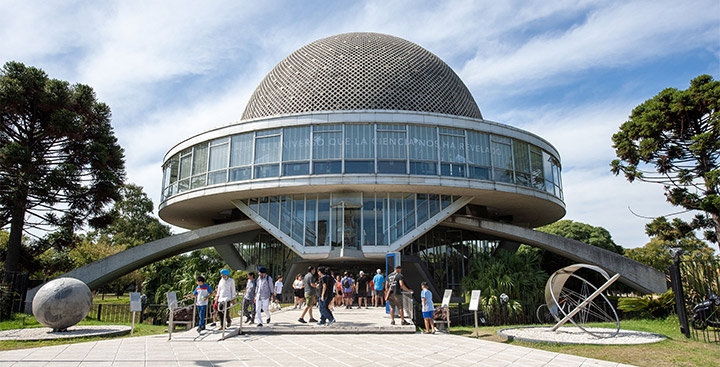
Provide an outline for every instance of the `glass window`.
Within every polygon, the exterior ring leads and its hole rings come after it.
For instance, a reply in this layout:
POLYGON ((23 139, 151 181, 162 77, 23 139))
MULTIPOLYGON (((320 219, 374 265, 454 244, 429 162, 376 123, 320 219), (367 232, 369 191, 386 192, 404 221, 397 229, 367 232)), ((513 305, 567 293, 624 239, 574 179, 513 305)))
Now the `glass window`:
POLYGON ((229 149, 229 145, 227 143, 210 147, 210 165, 209 170, 213 171, 227 168, 228 166, 229 155, 228 154, 229 149))
POLYGON ((374 173, 374 161, 355 161, 345 160, 345 173, 374 173))
POLYGON ((313 162, 313 174, 332 174, 341 173, 342 166, 341 161, 320 161, 318 162, 313 162))
POLYGON ((208 185, 212 185, 216 184, 225 183, 227 180, 227 170, 221 170, 223 171, 219 171, 213 172, 208 174, 208 185))
POLYGON ((269 137, 257 137, 255 140, 255 164, 262 163, 278 162, 280 159, 280 153, 281 149, 280 142, 280 136, 271 136, 269 137))
POLYGON ((444 176, 461 177, 465 177, 465 164, 447 163, 441 163, 441 175, 444 176))
POLYGON ((316 246, 316 226, 317 222, 316 215, 316 206, 317 200, 313 197, 309 196, 306 201, 305 222, 305 246, 316 246))
POLYGON ((465 150, 464 137, 451 135, 447 135, 441 134, 440 137, 439 150, 440 148, 440 160, 446 162, 465 162, 465 150))
POLYGON ((417 203, 416 201, 417 209, 417 224, 419 225, 427 221, 428 217, 428 205, 429 199, 428 201, 429 194, 417 194, 417 203))
POLYGON ((545 188, 548 193, 554 194, 553 172, 552 161, 552 157, 547 153, 543 151, 543 165, 544 177, 546 182, 546 186, 545 188))
POLYGON ((252 160, 252 142, 253 138, 252 133, 246 133, 237 135, 231 137, 231 147, 230 166, 233 167, 247 165, 251 164, 252 160))
POLYGON ((530 173, 530 165, 529 148, 529 144, 527 143, 516 140, 513 140, 514 168, 516 172, 530 173))
POLYGON ((274 135, 279 135, 280 133, 280 129, 269 129, 265 130, 257 131, 256 134, 257 137, 267 136, 274 135))
POLYGON ((181 180, 190 177, 191 173, 192 159, 192 148, 189 148, 180 153, 180 170, 179 177, 181 180))
POLYGON ((349 124, 345 126, 345 158, 355 159, 374 158, 374 146, 372 143, 374 136, 374 125, 367 125, 349 124))
POLYGON ((179 164, 179 155, 174 155, 170 160, 169 165, 168 163, 169 171, 169 172, 167 176, 166 176, 168 180, 168 184, 171 184, 177 182, 178 178, 179 164))
POLYGON ((406 161, 386 161, 378 160, 378 173, 385 173, 406 174, 407 172, 406 161))
POLYGON ((309 173, 309 163, 305 162, 298 163, 283 163, 282 172, 283 170, 283 176, 287 176, 308 175, 309 173))
POLYGON ((281 197, 277 196, 270 197, 269 210, 269 222, 276 227, 278 227, 280 218, 279 219, 280 213, 280 198, 281 197))
POLYGON ((473 179, 490 180, 490 169, 486 167, 473 166, 469 166, 469 177, 473 179))
POLYGON ((377 223, 376 220, 375 199, 373 193, 363 193, 363 204, 362 208, 363 222, 363 246, 374 246, 376 243, 376 232, 375 228, 377 223))
POLYGON ((440 204, 439 200, 440 198, 438 194, 429 194, 428 200, 429 204, 429 217, 431 217, 439 213, 440 209, 440 204))
POLYGON ((437 175, 437 163, 433 162, 426 162, 410 161, 410 174, 421 175, 437 175))
POLYGON ((338 159, 342 158, 342 136, 341 125, 319 125, 314 127, 313 140, 313 159, 338 159))
POLYGON ((298 242, 303 244, 304 226, 304 195, 294 195, 293 198, 293 205, 292 228, 292 238, 298 242))
POLYGON ((389 196, 387 210, 388 215, 389 233, 390 237, 388 242, 392 243, 402 236, 403 232, 403 222, 402 224, 403 213, 402 209, 403 195, 400 193, 390 193, 389 196))
POLYGON ((468 162, 472 164, 487 166, 491 166, 490 153, 490 145, 489 136, 490 135, 472 131, 468 131, 467 140, 468 138, 468 162))
POLYGON ((193 161, 192 174, 194 175, 202 173, 207 172, 208 162, 208 143, 206 142, 194 146, 193 153, 193 161))
POLYGON ((250 167, 242 167, 240 168, 234 168, 229 170, 229 180, 230 182, 234 181, 238 181, 247 180, 251 179, 251 172, 250 167))
POLYGON ((330 222, 330 194, 319 194, 318 199, 318 246, 330 246, 330 237, 331 233, 330 222))
POLYGON ((405 125, 378 125, 377 139, 376 142, 377 144, 378 158, 385 158, 406 159, 407 143, 406 138, 405 125))
POLYGON ((260 200, 259 213, 264 219, 268 220, 269 216, 269 198, 267 197, 261 197, 260 200))
POLYGON ((191 180, 191 188, 193 189, 201 187, 206 186, 207 181, 206 174, 201 174, 203 175, 193 176, 191 180))
POLYGON ((538 148, 534 146, 530 146, 531 152, 530 156, 531 162, 532 186, 537 189, 544 190, 545 186, 543 172, 542 155, 542 151, 538 148))
POLYGON ((310 159, 310 127, 308 126, 301 127, 285 128, 283 130, 283 161, 289 161, 306 160, 310 159))
POLYGON ((499 182, 514 183, 513 176, 513 172, 509 170, 499 169, 497 169, 497 168, 493 170, 494 174, 494 180, 499 182))
POLYGON ((421 160, 437 161, 437 129, 434 127, 419 126, 411 125, 408 128, 408 135, 409 155, 410 159, 421 160))
POLYGON ((280 223, 280 227, 281 231, 287 235, 291 235, 292 223, 292 201, 291 197, 287 196, 282 196, 281 206, 280 223))
MULTIPOLYGON (((511 145, 494 141, 491 143, 493 154, 493 162, 494 168, 500 168, 508 170, 513 170, 512 157, 512 149, 511 145)), ((496 138, 493 136, 493 140, 496 138)))
POLYGON ((386 195, 382 195, 378 194, 375 200, 376 218, 377 244, 377 245, 384 246, 388 245, 387 238, 388 240, 387 223, 385 215, 387 211, 386 199, 386 195))
POLYGON ((279 164, 270 164, 266 165, 255 166, 255 173, 254 178, 258 178, 279 177, 279 164))

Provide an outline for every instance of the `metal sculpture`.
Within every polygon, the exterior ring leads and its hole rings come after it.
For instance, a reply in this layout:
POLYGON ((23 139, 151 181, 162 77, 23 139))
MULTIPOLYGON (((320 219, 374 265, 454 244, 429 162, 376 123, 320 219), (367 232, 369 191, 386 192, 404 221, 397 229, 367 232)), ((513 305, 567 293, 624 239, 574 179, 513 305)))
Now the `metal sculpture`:
POLYGON ((550 330, 555 331, 564 324, 569 321, 585 332, 599 338, 607 338, 616 336, 620 328, 617 312, 603 292, 621 276, 617 273, 611 277, 602 269, 596 266, 585 264, 575 264, 561 269, 552 274, 546 284, 545 295, 548 311, 557 322, 550 330), (598 288, 585 278, 575 273, 582 269, 588 269, 600 274, 606 281, 598 288), (614 322, 616 326, 615 331, 602 332, 586 327, 589 322, 614 322))

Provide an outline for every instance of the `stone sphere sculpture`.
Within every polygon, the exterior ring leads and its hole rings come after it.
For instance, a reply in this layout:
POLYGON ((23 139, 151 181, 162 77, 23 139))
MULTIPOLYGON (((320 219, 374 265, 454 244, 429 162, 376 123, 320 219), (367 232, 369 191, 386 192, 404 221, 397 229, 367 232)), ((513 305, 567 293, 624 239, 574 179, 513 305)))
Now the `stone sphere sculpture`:
POLYGON ((88 286, 83 282, 74 278, 60 278, 51 281, 42 286, 36 294, 32 303, 32 310, 37 321, 44 325, 53 329, 53 331, 63 331, 81 321, 87 316, 91 309, 92 301, 92 294, 88 286))

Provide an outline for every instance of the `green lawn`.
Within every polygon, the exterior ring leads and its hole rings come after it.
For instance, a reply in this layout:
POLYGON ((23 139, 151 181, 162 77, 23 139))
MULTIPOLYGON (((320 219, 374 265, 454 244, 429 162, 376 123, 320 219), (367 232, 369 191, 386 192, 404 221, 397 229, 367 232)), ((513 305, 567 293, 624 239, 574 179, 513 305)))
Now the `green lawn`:
MULTIPOLYGON (((678 366, 700 366, 704 367, 717 365, 720 360, 720 346, 716 344, 703 343, 688 339, 680 332, 677 317, 671 317, 664 320, 630 320, 621 322, 621 329, 644 331, 665 335, 668 339, 658 343, 642 345, 614 346, 582 345, 566 345, 543 343, 530 343, 514 341, 511 342, 496 334, 498 330, 506 327, 480 327, 479 331, 481 339, 514 344, 533 348, 622 363, 641 366, 663 367, 678 366)), ((474 327, 451 327, 451 334, 471 337, 474 332, 474 327)), ((592 326, 609 327, 615 326, 599 324, 592 326)))
POLYGON ((113 293, 111 294, 104 294, 104 298, 102 294, 98 294, 93 296, 93 304, 129 304, 130 302, 129 298, 129 294, 124 294, 118 297, 113 293))
MULTIPOLYGON (((125 336, 105 337, 90 337, 66 339, 47 340, 39 341, 0 341, 0 350, 6 350, 39 347, 55 345, 76 343, 108 339, 119 338, 129 336, 129 334, 125 336)), ((161 334, 167 331, 167 327, 160 325, 152 325, 135 323, 134 336, 140 336, 161 334)), ((14 314, 13 319, 0 322, 0 330, 17 329, 23 327, 23 314, 14 314)), ((24 327, 28 328, 35 327, 44 327, 31 316, 26 316, 24 322, 24 327)), ((106 325, 109 323, 86 319, 78 324, 81 325, 106 325)))

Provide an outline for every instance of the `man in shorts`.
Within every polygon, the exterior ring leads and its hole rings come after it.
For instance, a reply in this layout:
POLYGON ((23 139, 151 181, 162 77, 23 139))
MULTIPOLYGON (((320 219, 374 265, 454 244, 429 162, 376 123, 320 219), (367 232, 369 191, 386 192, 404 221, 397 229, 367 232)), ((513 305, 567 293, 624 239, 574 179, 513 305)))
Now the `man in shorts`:
POLYGON ((385 278, 382 274, 381 269, 377 269, 376 274, 373 279, 373 302, 375 307, 384 306, 384 291, 383 293, 385 282, 385 278))
POLYGON ((403 301, 402 290, 412 293, 414 292, 406 286, 402 274, 402 270, 400 265, 395 267, 395 272, 387 276, 386 293, 386 301, 390 304, 391 325, 395 325, 395 308, 398 308, 402 326, 403 325, 411 325, 404 318, 403 301))
POLYGON ((364 301, 366 310, 368 307, 368 292, 370 288, 369 285, 369 280, 362 269, 359 273, 359 276, 357 280, 357 287, 356 285, 358 300, 358 308, 362 308, 363 301, 364 301))
POLYGON ((313 266, 309 266, 307 274, 303 278, 304 285, 305 299, 306 305, 298 321, 302 323, 307 323, 304 319, 305 314, 308 313, 309 317, 309 322, 318 322, 312 315, 312 308, 314 305, 316 298, 316 289, 318 286, 314 279, 315 269, 313 266))
POLYGON ((341 282, 343 293, 343 297, 346 309, 352 309, 353 295, 354 283, 353 279, 349 276, 348 272, 344 272, 344 276, 341 280, 341 282))

